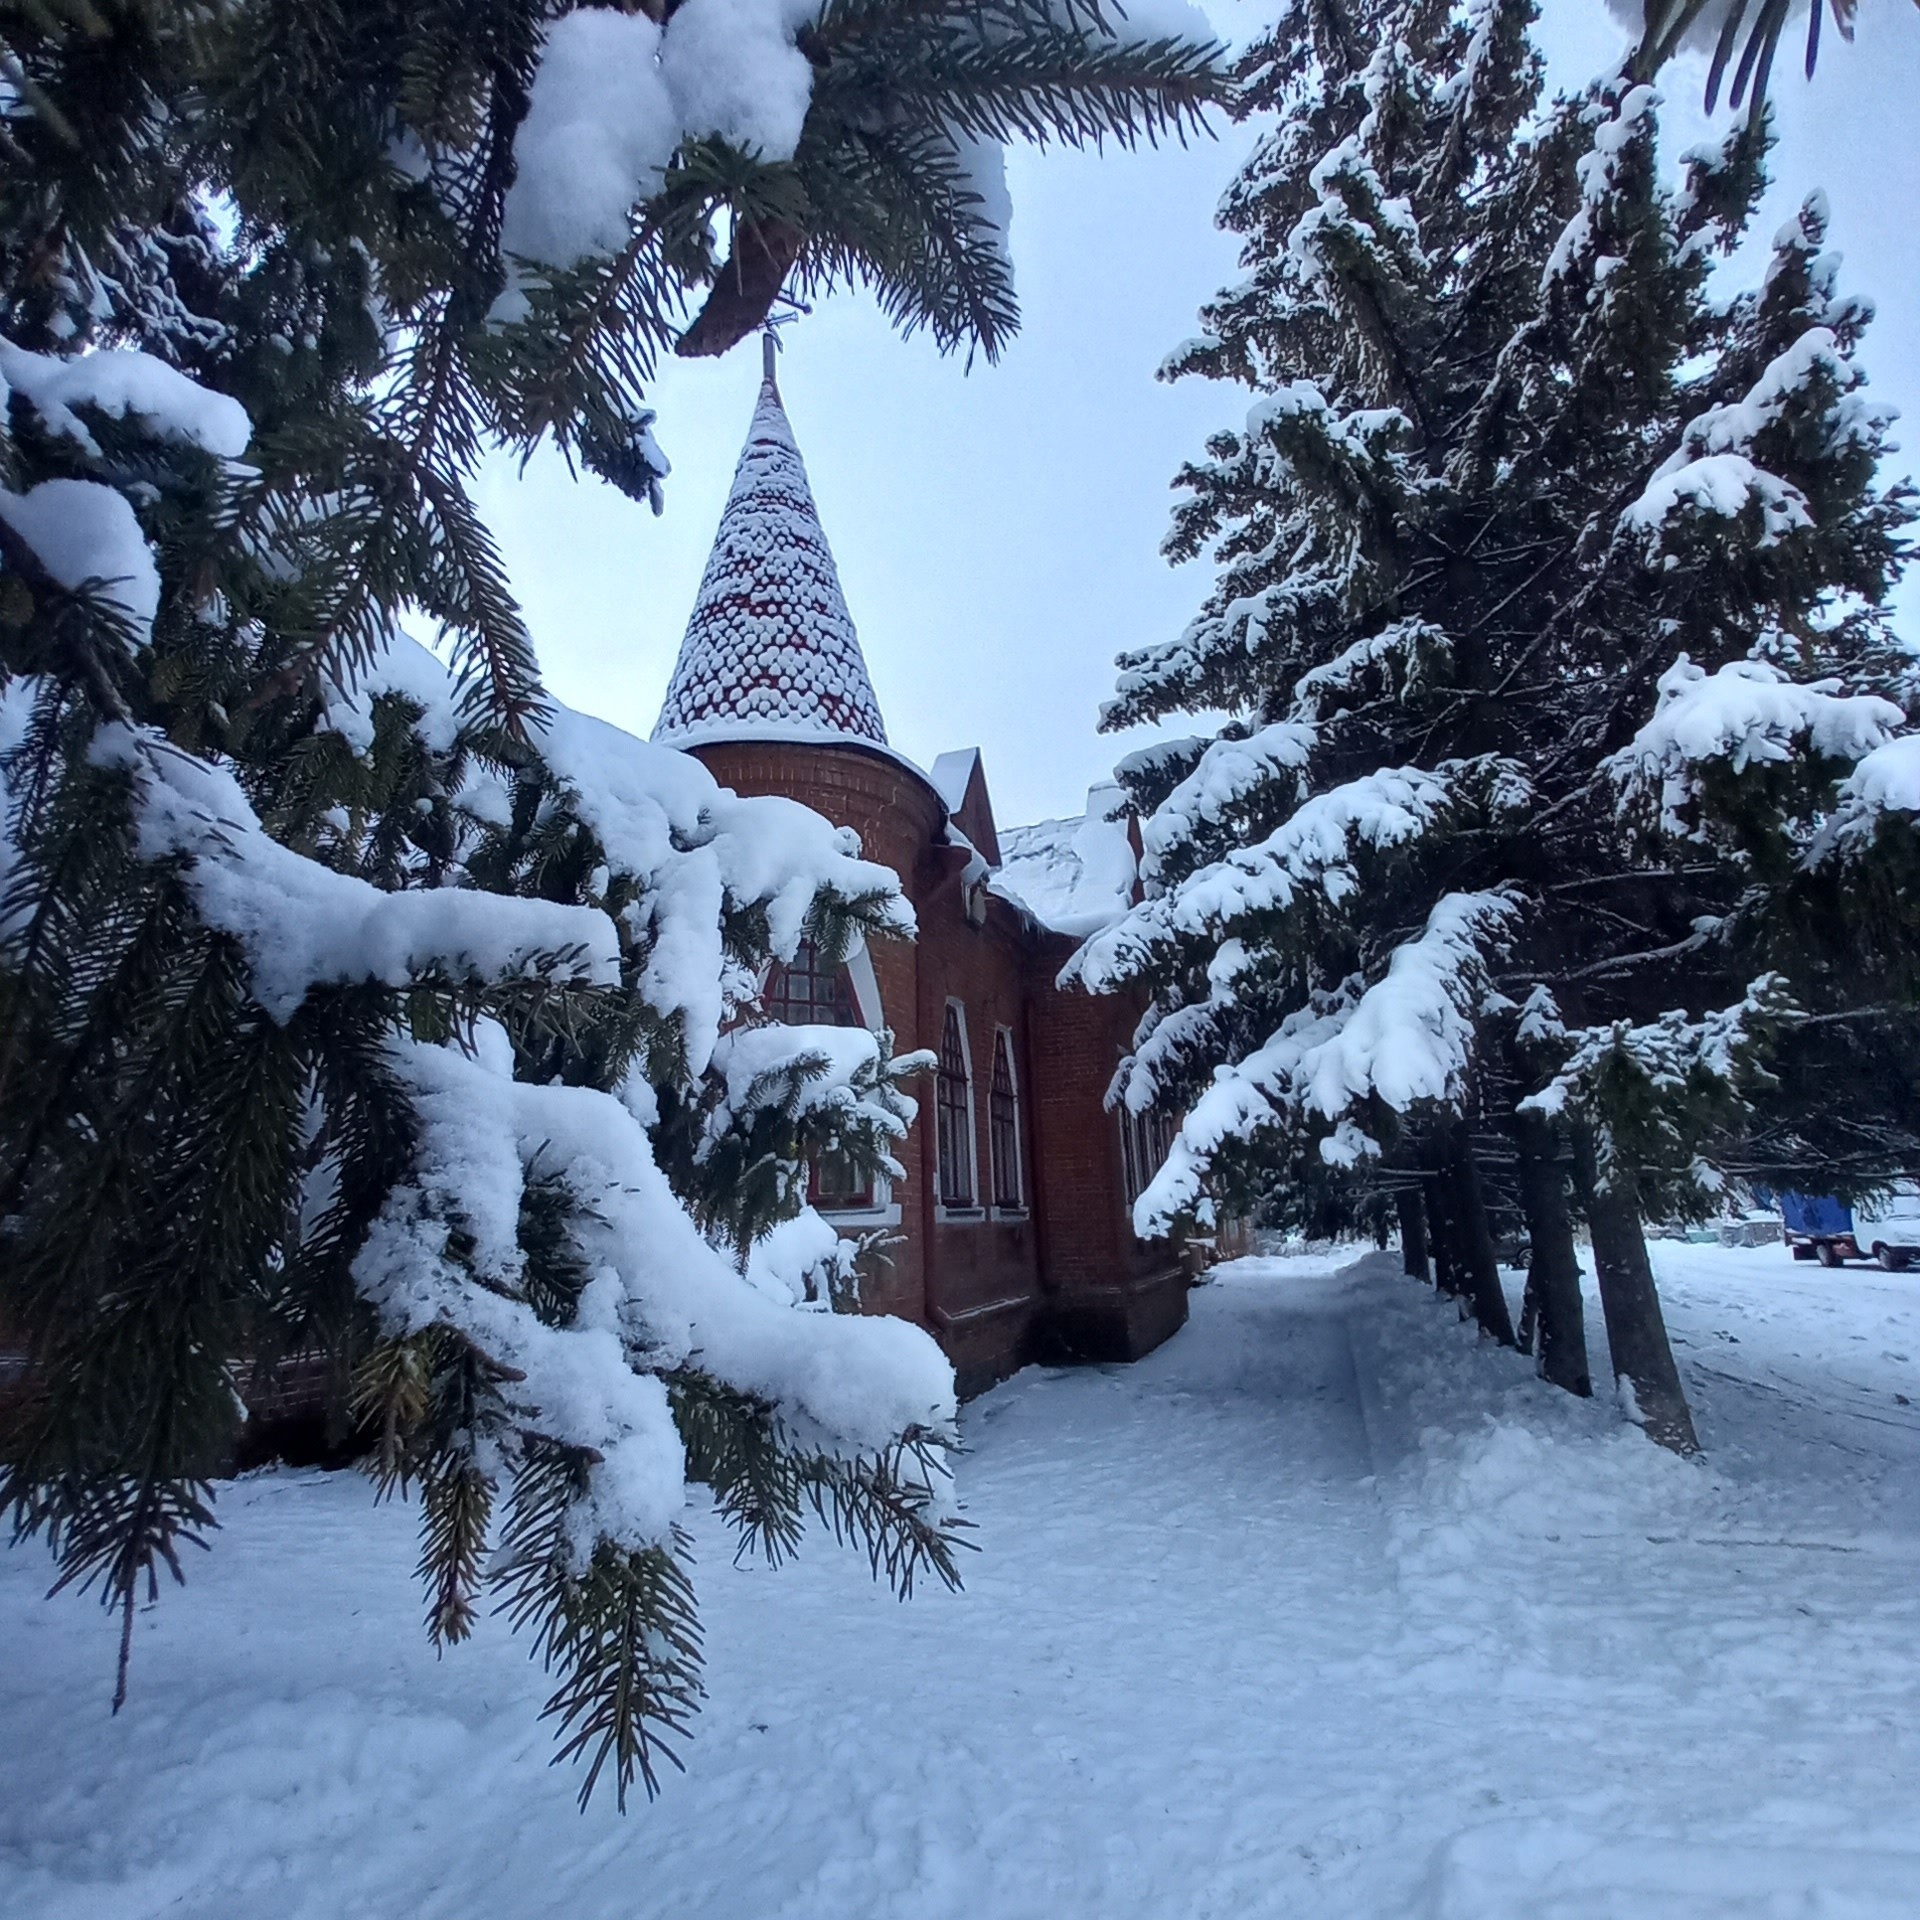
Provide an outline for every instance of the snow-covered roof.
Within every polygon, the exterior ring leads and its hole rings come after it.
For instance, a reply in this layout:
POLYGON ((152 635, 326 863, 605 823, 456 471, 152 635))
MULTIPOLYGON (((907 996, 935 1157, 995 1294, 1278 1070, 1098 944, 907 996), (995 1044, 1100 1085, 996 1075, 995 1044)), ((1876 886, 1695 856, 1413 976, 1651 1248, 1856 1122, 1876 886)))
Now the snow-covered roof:
POLYGON ((1086 814, 1001 831, 1002 864, 988 883, 991 891, 1024 908, 1048 929, 1080 938, 1098 931, 1121 917, 1132 903, 1138 865, 1125 820, 1107 818, 1124 797, 1116 784, 1102 784, 1090 789, 1086 814))
POLYGON ((967 748, 942 753, 935 758, 927 776, 950 816, 957 814, 963 805, 975 769, 980 763, 979 748, 967 748))
POLYGON ((885 747, 885 729, 800 455, 779 395, 769 355, 767 372, 653 738, 670 746, 736 738, 847 739, 885 747))

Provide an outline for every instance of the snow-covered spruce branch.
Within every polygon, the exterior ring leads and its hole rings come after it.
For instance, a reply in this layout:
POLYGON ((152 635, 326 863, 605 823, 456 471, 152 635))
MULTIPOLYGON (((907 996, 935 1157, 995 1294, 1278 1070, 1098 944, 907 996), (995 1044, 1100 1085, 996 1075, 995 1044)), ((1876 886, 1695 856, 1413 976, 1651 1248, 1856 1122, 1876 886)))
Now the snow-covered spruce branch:
POLYGON ((1151 885, 1164 879, 1163 868, 1177 847, 1188 869, 1247 836, 1251 815, 1288 809, 1300 798, 1300 779, 1311 754, 1315 738, 1312 727, 1290 721, 1261 729, 1244 740, 1223 738, 1208 744, 1195 766, 1142 824, 1142 876, 1151 885))
MULTIPOLYGON (((735 797, 695 762, 554 706, 516 742, 481 726, 448 668, 389 627, 354 675, 326 676, 287 753, 189 751, 156 719, 107 719, 54 654, 0 688, 4 1145, 11 1242, 8 1305, 33 1342, 36 1414, 9 1429, 3 1500, 59 1551, 64 1579, 97 1583, 130 1625, 135 1594, 213 1522, 205 1469, 232 1432, 234 1381, 283 1342, 318 1342, 358 1367, 360 1406, 382 1434, 382 1476, 418 1488, 431 1631, 457 1640, 492 1585, 561 1676, 550 1708, 593 1782, 646 1780, 698 1697, 697 1632, 677 1521, 692 1483, 665 1375, 693 1369, 766 1411, 816 1507, 903 1583, 926 1565, 951 1573, 952 1503, 922 1488, 953 1416, 951 1371, 927 1336, 899 1322, 802 1310, 739 1268, 739 1252, 799 1201, 793 1173, 818 1148, 884 1166, 911 1113, 882 1040, 759 1028, 753 1072, 736 1088, 715 1053, 766 960, 913 927, 893 874, 860 859, 854 838, 790 802, 735 797), (650 1133, 668 1105, 706 1115, 712 1155, 749 1120, 773 1126, 787 1176, 768 1197, 708 1207, 691 1161, 676 1191, 650 1133), (74 1468, 74 1445, 112 1466, 104 1486, 74 1468)), ((142 656, 180 647, 178 606, 156 593, 150 626, 123 637, 124 608, 97 615, 129 711, 159 714, 142 656)), ((64 381, 27 367, 43 404, 64 393, 82 421, 119 418, 94 400, 146 385, 103 367, 64 381)), ((93 580, 126 532, 150 571, 155 557, 130 510, 74 563, 93 580)), ((104 483, 70 481, 120 508, 126 497, 104 483)), ((93 619, 80 594, 57 617, 93 619)), ((159 416, 128 403, 140 434, 159 416)))
POLYGON ((1400 1115, 1421 1104, 1457 1102, 1474 1060, 1477 1010, 1487 990, 1492 953, 1511 932, 1521 909, 1510 893, 1446 894, 1436 903, 1421 933, 1393 950, 1380 976, 1370 984, 1355 980, 1287 1018, 1264 1045, 1222 1069, 1186 1115, 1166 1163, 1135 1204, 1135 1225, 1143 1235, 1164 1233, 1178 1221, 1210 1222, 1207 1178, 1217 1159, 1266 1135, 1297 1135, 1312 1127, 1325 1133, 1320 1152, 1332 1163, 1378 1152, 1361 1127, 1371 1102, 1400 1115))
POLYGON ((1753 1095, 1773 1084, 1764 1059, 1778 1032, 1798 1015, 1783 977, 1770 973, 1753 979, 1738 1002, 1695 1019, 1676 1008, 1645 1024, 1621 1020, 1572 1031, 1562 1028, 1549 998, 1534 998, 1523 1013, 1522 1040, 1561 1061, 1546 1083, 1517 1103, 1521 1112, 1578 1120, 1595 1131, 1603 1184, 1616 1163, 1627 1168, 1648 1203, 1698 1209, 1713 1206, 1724 1184, 1709 1156, 1733 1134, 1753 1095))
POLYGON ((1683 654, 1658 680, 1656 711, 1627 746, 1605 763, 1625 805, 1650 815, 1666 835, 1695 840, 1711 839, 1711 824, 1697 817, 1713 770, 1737 777, 1751 769, 1794 766, 1841 784, 1840 796, 1899 791, 1906 715, 1898 705, 1876 694, 1848 694, 1837 680, 1797 682, 1765 659, 1732 660, 1710 674, 1683 654), (1866 785, 1853 790, 1851 769, 1859 762, 1866 785))
POLYGON ((1303 897, 1336 910, 1360 889, 1362 858, 1408 848, 1455 815, 1469 811, 1509 812, 1525 803, 1527 786, 1512 766, 1493 760, 1447 765, 1431 772, 1415 766, 1383 769, 1306 797, 1261 841, 1200 867, 1083 944, 1061 976, 1100 992, 1162 964, 1191 940, 1230 939, 1250 925, 1291 910, 1303 897))

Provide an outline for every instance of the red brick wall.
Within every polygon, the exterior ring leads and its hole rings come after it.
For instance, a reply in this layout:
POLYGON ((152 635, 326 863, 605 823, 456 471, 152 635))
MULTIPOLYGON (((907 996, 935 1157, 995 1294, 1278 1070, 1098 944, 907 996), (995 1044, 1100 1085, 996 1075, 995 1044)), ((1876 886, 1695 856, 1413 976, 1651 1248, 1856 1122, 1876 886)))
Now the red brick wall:
MULTIPOLYGON (((923 779, 887 755, 859 750, 744 742, 701 746, 694 751, 721 783, 745 794, 782 794, 859 833, 865 856, 900 873, 912 900, 915 877, 940 826, 941 803, 923 779)), ((921 1137, 932 1128, 917 1124, 906 1145, 907 1181, 895 1185, 892 1198, 901 1208, 900 1243, 886 1249, 887 1262, 870 1261, 864 1293, 870 1308, 928 1324, 925 1261, 929 1230, 926 1183, 916 1161, 921 1137)), ((893 1029, 896 1052, 907 1053, 924 1046, 920 1018, 920 957, 917 943, 883 940, 869 945, 885 1022, 893 1029)), ((932 1085, 923 1082, 912 1089, 930 1116, 932 1085)))
POLYGON ((936 1135, 931 1078, 916 1087, 923 1114, 906 1146, 907 1179, 894 1187, 904 1240, 867 1281, 867 1304, 929 1326, 953 1360, 963 1394, 979 1390, 1037 1355, 1129 1359, 1165 1338, 1185 1316, 1185 1277, 1171 1248, 1134 1239, 1122 1190, 1117 1122, 1104 1109, 1105 1088, 1138 1012, 1129 1002, 1058 991, 1052 983, 1074 943, 1038 932, 1009 904, 989 895, 969 918, 964 851, 937 844, 943 810, 928 783, 888 755, 858 748, 742 742, 694 749, 720 781, 742 792, 784 794, 859 832, 866 855, 899 872, 920 924, 916 943, 876 942, 870 949, 885 1018, 899 1051, 938 1050, 948 998, 964 1006, 972 1075, 976 1208, 966 1217, 945 1217, 936 1206, 936 1135), (1012 1033, 1021 1123, 1025 1217, 1000 1217, 991 1206, 989 1103, 995 1036, 1003 1026, 1012 1033))
MULTIPOLYGON (((950 998, 962 1006, 972 1079, 975 1207, 966 1217, 935 1213, 927 1264, 927 1316, 956 1365, 963 1391, 1005 1375, 1030 1357, 1034 1331, 1044 1305, 1033 1157, 1033 1091, 1026 1065, 1029 1052, 1028 939, 1021 917, 1003 901, 981 894, 976 901, 977 926, 968 918, 963 853, 935 846, 918 874, 913 896, 919 917, 920 1026, 926 1046, 937 1047, 950 998), (1021 1137, 1023 1206, 1015 1216, 993 1209, 989 1101, 996 1038, 1003 1027, 1011 1034, 1021 1137)), ((917 1133, 922 1188, 935 1191, 937 1142, 930 1112, 917 1133)))
POLYGON ((1151 1349, 1185 1321, 1187 1275, 1177 1249, 1167 1241, 1143 1242, 1134 1235, 1125 1188, 1118 1119, 1106 1109, 1105 1094, 1143 1008, 1134 996, 1094 996, 1078 990, 1061 991, 1054 983, 1076 944, 1063 936, 1045 935, 1036 943, 1029 971, 1036 1134, 1042 1177, 1043 1260, 1052 1299, 1042 1351, 1053 1358, 1132 1359, 1151 1349))

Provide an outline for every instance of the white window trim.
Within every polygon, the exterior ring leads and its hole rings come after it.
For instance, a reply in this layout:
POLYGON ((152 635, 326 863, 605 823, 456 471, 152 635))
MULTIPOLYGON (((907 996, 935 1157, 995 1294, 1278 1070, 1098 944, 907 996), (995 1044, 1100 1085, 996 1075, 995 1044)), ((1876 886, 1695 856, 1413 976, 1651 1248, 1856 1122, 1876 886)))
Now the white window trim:
POLYGON ((936 1221, 960 1224, 980 1222, 990 1217, 981 1195, 974 1060, 965 1005, 959 998, 950 995, 943 1004, 941 1042, 943 1051, 945 1010, 951 1008, 957 1014, 965 1073, 966 1109, 966 1149, 968 1156, 969 1187, 974 1197, 970 1205, 950 1208, 940 1197, 940 1170, 938 1164, 938 1112, 936 1087, 934 1214, 936 1221))
POLYGON ((1017 1199, 1012 1206, 1002 1205, 991 1195, 993 1217, 997 1220, 1018 1221, 1027 1219, 1030 1211, 1025 1186, 1024 1131, 1020 1086, 1013 1032, 1010 1027, 1000 1024, 995 1027, 992 1065, 989 1080, 989 1184, 997 1189, 998 1181, 993 1179, 993 1137, 991 1104, 993 1080, 1003 1049, 1012 1096, 1013 1146, 1013 1184, 1017 1199))
POLYGON ((880 995, 873 963, 863 938, 857 938, 845 959, 857 1009, 869 1030, 879 1033, 885 1026, 880 995))

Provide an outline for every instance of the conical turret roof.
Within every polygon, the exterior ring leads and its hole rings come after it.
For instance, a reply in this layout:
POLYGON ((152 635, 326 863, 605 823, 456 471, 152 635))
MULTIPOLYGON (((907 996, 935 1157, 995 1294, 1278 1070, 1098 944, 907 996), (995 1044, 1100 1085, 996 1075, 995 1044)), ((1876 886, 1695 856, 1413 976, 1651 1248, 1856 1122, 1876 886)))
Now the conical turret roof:
POLYGON ((841 738, 886 746, 886 733, 801 458, 779 395, 769 342, 765 378, 653 738, 669 746, 736 738, 841 738))

